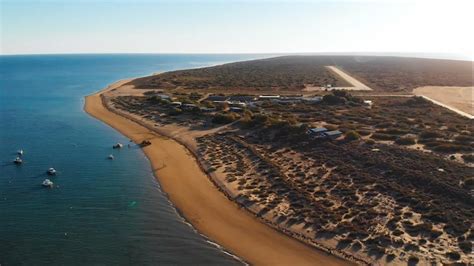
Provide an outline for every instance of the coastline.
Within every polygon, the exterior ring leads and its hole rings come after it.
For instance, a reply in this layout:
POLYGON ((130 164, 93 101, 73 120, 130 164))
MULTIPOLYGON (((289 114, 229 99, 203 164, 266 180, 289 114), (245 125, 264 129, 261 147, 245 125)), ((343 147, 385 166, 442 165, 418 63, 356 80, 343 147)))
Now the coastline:
POLYGON ((108 110, 103 104, 102 94, 119 87, 130 80, 124 80, 114 83, 103 90, 86 97, 84 109, 88 114, 109 125, 138 144, 145 140, 151 140, 152 144, 142 149, 149 159, 155 176, 158 180, 163 190, 178 210, 197 230, 229 251, 251 264, 300 265, 347 265, 352 263, 313 248, 274 229, 260 221, 248 212, 226 198, 209 179, 189 150, 182 144, 173 139, 166 137, 147 127, 108 110))

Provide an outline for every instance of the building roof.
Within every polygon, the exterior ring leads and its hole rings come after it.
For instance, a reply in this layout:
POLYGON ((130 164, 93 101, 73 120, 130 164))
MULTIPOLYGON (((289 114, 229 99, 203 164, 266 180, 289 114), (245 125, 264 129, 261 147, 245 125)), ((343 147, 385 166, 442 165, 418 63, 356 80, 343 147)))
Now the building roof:
POLYGON ((243 109, 238 107, 230 107, 230 109, 229 107, 230 111, 237 112, 243 111, 243 109))
POLYGON ((162 99, 170 99, 170 96, 165 94, 157 94, 156 96, 161 98, 162 99))
POLYGON ((279 99, 280 97, 280 95, 261 95, 260 94, 259 99, 279 99))
POLYGON ((242 102, 248 102, 253 101, 257 98, 255 96, 251 95, 233 95, 228 98, 229 101, 242 102))
POLYGON ((322 99, 322 97, 318 96, 314 96, 316 97, 305 97, 301 98, 302 100, 307 101, 321 101, 322 99))
POLYGON ((320 128, 312 128, 308 130, 312 132, 310 133, 321 133, 326 132, 329 130, 323 127, 318 127, 320 128))
POLYGON ((216 95, 212 95, 208 96, 205 100, 210 101, 225 101, 229 98, 228 96, 216 95))
POLYGON ((325 135, 330 136, 334 136, 341 135, 342 133, 342 132, 338 130, 334 130, 332 131, 328 131, 324 132, 325 135))

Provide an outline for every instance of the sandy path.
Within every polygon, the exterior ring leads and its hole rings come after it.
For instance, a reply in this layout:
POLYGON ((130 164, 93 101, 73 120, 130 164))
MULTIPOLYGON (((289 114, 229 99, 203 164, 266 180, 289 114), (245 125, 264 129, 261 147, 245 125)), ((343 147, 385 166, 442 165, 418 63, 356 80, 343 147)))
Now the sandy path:
POLYGON ((447 108, 471 119, 474 119, 474 87, 459 87, 437 86, 426 86, 422 87, 418 87, 412 91, 416 95, 423 96, 429 100, 437 104, 447 108))
POLYGON ((372 89, 361 82, 335 66, 326 66, 327 68, 335 73, 341 77, 353 86, 354 87, 336 87, 332 89, 337 89, 356 90, 372 90, 372 89))
MULTIPOLYGON (((351 263, 323 253, 279 232, 260 222, 246 211, 239 208, 216 189, 199 167, 196 161, 184 147, 173 140, 162 137, 144 127, 125 118, 109 111, 103 106, 99 93, 86 97, 85 111, 94 117, 106 123, 137 143, 145 139, 151 140, 153 144, 143 149, 150 161, 155 175, 158 179, 162 188, 168 195, 171 201, 182 213, 187 220, 199 231, 231 252, 253 264, 262 265, 347 265, 351 263)), ((110 86, 106 90, 111 90, 127 81, 122 81, 110 86)))

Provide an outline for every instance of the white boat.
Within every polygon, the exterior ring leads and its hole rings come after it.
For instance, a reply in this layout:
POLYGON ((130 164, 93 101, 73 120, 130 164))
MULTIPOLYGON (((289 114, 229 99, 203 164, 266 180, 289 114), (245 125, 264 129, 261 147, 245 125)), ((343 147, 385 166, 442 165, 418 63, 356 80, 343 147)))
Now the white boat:
POLYGON ((42 182, 42 186, 47 187, 53 187, 54 183, 53 185, 53 182, 48 179, 46 179, 42 182))
POLYGON ((16 157, 14 161, 12 161, 16 164, 22 164, 22 159, 20 157, 16 157))
POLYGON ((114 158, 114 157, 111 153, 108 157, 108 159, 113 160, 114 158))
POLYGON ((17 154, 20 156, 22 156, 24 152, 21 148, 20 150, 17 151, 17 154))
POLYGON ((119 143, 118 143, 114 145, 113 146, 114 149, 119 149, 123 147, 123 144, 119 143))
POLYGON ((50 168, 47 170, 47 174, 50 175, 55 175, 56 174, 56 170, 54 168, 50 168))

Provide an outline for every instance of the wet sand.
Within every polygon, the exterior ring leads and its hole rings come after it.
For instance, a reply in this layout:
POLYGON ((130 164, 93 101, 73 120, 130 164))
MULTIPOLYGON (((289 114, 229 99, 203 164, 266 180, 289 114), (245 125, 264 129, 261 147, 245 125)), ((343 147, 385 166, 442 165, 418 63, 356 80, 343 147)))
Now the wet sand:
MULTIPOLYGON (((222 246, 227 250, 252 264, 261 265, 350 265, 351 263, 322 252, 275 230, 261 222, 249 213, 230 201, 216 188, 202 171, 195 159, 187 149, 174 140, 162 136, 122 116, 115 114, 104 107, 100 95, 103 91, 86 97, 84 111, 114 128, 138 144, 145 139, 149 140, 153 143, 143 149, 151 163, 154 174, 158 179, 162 188, 168 195, 171 201, 183 215, 197 230, 222 246)), ((105 90, 113 90, 128 81, 124 80, 110 86, 105 90)))

